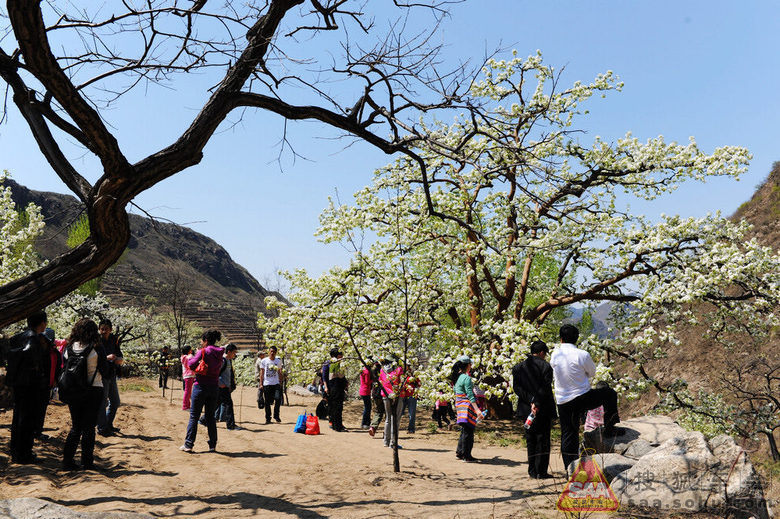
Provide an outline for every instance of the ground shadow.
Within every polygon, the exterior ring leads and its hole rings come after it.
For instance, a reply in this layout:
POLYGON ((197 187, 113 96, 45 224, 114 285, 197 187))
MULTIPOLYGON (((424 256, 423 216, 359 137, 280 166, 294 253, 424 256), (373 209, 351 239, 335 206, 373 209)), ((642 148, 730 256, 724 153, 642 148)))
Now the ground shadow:
POLYGON ((273 453, 266 453, 254 451, 245 451, 241 452, 218 452, 218 454, 231 458, 273 458, 287 456, 283 454, 273 453))
POLYGON ((511 467, 520 465, 525 463, 523 462, 515 461, 510 459, 495 457, 491 458, 479 458, 478 464, 485 465, 507 466, 511 467))
MULTIPOLYGON (((138 498, 122 496, 107 496, 95 497, 81 500, 80 499, 52 501, 58 504, 69 507, 78 506, 92 506, 107 503, 124 504, 128 505, 127 511, 139 511, 138 505, 145 505, 150 510, 154 510, 161 505, 177 505, 169 516, 174 517, 185 515, 191 517, 197 517, 202 514, 213 515, 214 510, 213 505, 238 506, 243 509, 252 510, 256 515, 263 510, 288 513, 302 519, 324 519, 328 517, 306 507, 286 500, 245 492, 237 492, 227 495, 204 497, 185 495, 162 497, 138 498), (180 510, 183 504, 190 504, 192 503, 202 503, 207 506, 199 512, 186 511, 180 510)), ((156 511, 155 514, 158 518, 167 516, 156 511)), ((122 510, 118 505, 113 511, 122 510)))

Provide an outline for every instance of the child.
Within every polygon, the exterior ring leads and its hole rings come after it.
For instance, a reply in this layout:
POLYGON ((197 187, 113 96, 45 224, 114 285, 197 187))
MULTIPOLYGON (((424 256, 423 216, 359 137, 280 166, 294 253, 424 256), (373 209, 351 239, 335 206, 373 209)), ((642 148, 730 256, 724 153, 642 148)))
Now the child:
POLYGON ((439 391, 439 395, 435 403, 435 407, 433 415, 433 418, 437 420, 438 424, 438 428, 443 428, 442 421, 446 422, 448 429, 452 430, 452 426, 450 419, 454 420, 456 416, 449 401, 445 399, 442 391, 439 391))
MULTIPOLYGON (((599 407, 589 410, 586 415, 584 430, 587 431, 592 431, 604 425, 604 410, 603 406, 599 406, 599 407)), ((608 386, 607 382, 601 381, 595 385, 596 390, 608 386)))

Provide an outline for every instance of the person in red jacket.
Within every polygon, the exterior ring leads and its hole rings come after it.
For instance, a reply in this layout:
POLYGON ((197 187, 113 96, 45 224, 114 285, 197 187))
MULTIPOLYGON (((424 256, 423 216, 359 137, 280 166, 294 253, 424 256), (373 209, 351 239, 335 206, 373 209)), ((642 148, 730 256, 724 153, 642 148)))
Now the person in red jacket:
POLYGON ((359 394, 363 402, 363 410, 361 426, 362 429, 369 429, 371 422, 371 412, 372 400, 371 393, 373 381, 373 377, 369 366, 373 365, 373 360, 369 358, 359 376, 360 383, 359 394))

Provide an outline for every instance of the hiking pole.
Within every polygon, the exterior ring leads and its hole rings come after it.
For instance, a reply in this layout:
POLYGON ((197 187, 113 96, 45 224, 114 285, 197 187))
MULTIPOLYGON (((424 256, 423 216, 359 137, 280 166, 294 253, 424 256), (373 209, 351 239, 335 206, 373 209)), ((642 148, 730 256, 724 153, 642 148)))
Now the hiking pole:
POLYGON ((241 425, 242 421, 242 417, 241 419, 242 414, 242 410, 243 404, 242 406, 243 396, 243 392, 244 386, 242 385, 239 390, 239 419, 238 421, 241 425))

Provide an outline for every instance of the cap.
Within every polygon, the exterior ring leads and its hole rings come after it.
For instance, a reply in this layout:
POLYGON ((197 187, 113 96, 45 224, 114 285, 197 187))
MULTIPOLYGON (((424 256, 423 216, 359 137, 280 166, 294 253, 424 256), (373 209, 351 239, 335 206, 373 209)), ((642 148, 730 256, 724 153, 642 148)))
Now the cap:
POLYGON ((465 355, 461 355, 457 360, 462 363, 467 364, 471 364, 472 362, 469 356, 465 355))

